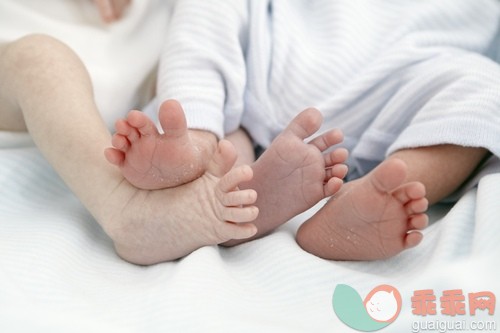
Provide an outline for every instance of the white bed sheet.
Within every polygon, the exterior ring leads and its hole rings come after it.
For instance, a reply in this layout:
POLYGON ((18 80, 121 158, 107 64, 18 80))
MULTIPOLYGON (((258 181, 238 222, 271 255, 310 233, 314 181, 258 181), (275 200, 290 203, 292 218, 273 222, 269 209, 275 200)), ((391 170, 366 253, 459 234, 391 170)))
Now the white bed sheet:
POLYGON ((500 254, 500 173, 484 177, 477 188, 469 191, 454 205, 434 207, 431 212, 434 223, 426 230, 424 243, 389 260, 370 262, 340 262, 323 260, 302 251, 294 241, 295 229, 315 208, 296 218, 268 237, 229 249, 214 246, 201 248, 180 260, 147 267, 136 266, 123 261, 114 253, 111 241, 60 179, 36 149, 27 145, 26 140, 9 139, 20 143, 0 150, 0 332, 41 332, 92 331, 115 332, 230 332, 354 332, 337 318, 332 307, 332 295, 337 284, 349 284, 363 296, 378 284, 390 284, 399 290, 404 301, 399 318, 384 330, 390 332, 410 332, 412 323, 419 320, 493 320, 500 324, 498 311, 493 315, 451 317, 438 315, 425 318, 411 314, 411 297, 414 290, 433 289, 438 297, 441 290, 462 289, 464 293, 490 291, 500 296, 500 271, 498 267, 500 254))

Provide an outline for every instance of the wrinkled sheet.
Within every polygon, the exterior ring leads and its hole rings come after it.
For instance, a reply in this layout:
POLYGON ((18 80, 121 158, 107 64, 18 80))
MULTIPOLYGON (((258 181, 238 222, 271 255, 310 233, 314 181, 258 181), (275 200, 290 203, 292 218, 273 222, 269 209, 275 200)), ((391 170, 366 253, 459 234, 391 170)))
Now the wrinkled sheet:
POLYGON ((59 332, 73 331, 140 332, 227 332, 235 330, 241 332, 347 332, 352 331, 337 318, 332 307, 332 295, 337 284, 346 284, 356 289, 363 298, 374 286, 388 283, 400 291, 404 303, 399 318, 386 331, 409 332, 412 322, 419 320, 476 320, 480 318, 499 321, 498 311, 493 315, 452 317, 441 315, 422 317, 412 314, 411 298, 415 290, 433 289, 438 299, 443 290, 462 289, 464 294, 481 291, 490 291, 500 296, 499 242, 500 226, 500 173, 484 177, 477 188, 469 190, 456 204, 435 206, 431 209, 432 224, 425 232, 425 239, 421 245, 388 260, 371 262, 341 262, 322 260, 301 250, 294 240, 294 233, 301 222, 315 211, 316 207, 294 219, 269 236, 234 248, 204 247, 177 261, 142 267, 126 263, 115 254, 110 240, 34 147, 0 149, 0 310, 0 331, 36 331, 59 332))

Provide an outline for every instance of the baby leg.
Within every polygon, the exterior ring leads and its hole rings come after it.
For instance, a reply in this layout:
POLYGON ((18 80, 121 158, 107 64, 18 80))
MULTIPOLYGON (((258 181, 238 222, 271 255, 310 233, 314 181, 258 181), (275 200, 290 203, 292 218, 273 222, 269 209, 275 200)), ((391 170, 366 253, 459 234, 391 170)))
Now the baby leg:
MULTIPOLYGON (((294 118, 286 129, 273 141, 271 145, 252 166, 254 173, 254 178, 249 182, 242 184, 243 188, 254 188, 258 194, 256 205, 259 209, 259 216, 254 222, 258 229, 257 233, 254 238, 267 234, 296 215, 308 209, 324 198, 336 193, 342 185, 342 179, 347 171, 347 167, 342 164, 347 158, 347 151, 343 149, 337 149, 325 154, 327 149, 342 141, 342 133, 337 130, 331 130, 319 136, 307 143, 303 141, 314 134, 320 127, 322 120, 321 113, 315 109, 307 109, 294 118)), ((232 241, 223 245, 234 245, 242 241, 232 241)))
POLYGON ((313 216, 300 227, 297 233, 297 241, 303 249, 320 257, 328 259, 345 260, 368 260, 388 258, 408 248, 416 246, 422 239, 421 229, 425 228, 427 224, 427 217, 424 213, 428 205, 423 184, 416 182, 405 182, 407 175, 407 165, 401 160, 394 158, 385 161, 365 177, 348 183, 313 216))
POLYGON ((119 170, 106 161, 102 153, 112 139, 94 103, 91 81, 84 65, 73 51, 64 44, 48 36, 32 34, 0 48, 0 75, 4 80, 0 88, 0 125, 3 130, 28 130, 39 149, 66 183, 112 239, 119 254, 126 260, 140 264, 151 264, 180 257, 204 245, 222 242, 229 239, 251 237, 255 232, 255 227, 250 222, 259 212, 252 204, 256 195, 253 191, 239 191, 235 188, 241 181, 251 180, 252 173, 249 168, 235 169, 225 175, 235 161, 234 153, 227 144, 221 143, 220 151, 203 176, 185 185, 167 189, 153 191, 138 189, 125 180, 119 170))
POLYGON ((427 217, 424 213, 429 203, 436 203, 452 193, 465 181, 487 155, 487 150, 482 148, 448 145, 441 145, 401 150, 396 152, 370 173, 361 179, 349 183, 313 217, 304 223, 297 233, 297 241, 305 250, 324 258, 346 260, 367 260, 388 258, 406 249, 417 245, 422 240, 422 234, 418 231, 427 225, 427 217))
POLYGON ((229 142, 222 140, 207 167, 207 172, 195 180, 178 187, 152 191, 141 190, 126 184, 122 186, 134 188, 129 199, 121 200, 125 205, 114 210, 122 213, 116 217, 121 221, 110 222, 115 228, 108 231, 114 240, 117 253, 126 260, 138 264, 151 264, 180 258, 203 246, 219 244, 230 239, 246 239, 258 232, 252 221, 258 216, 258 209, 253 205, 258 194, 252 189, 238 190, 238 184, 251 180, 253 173, 249 166, 232 167, 236 158, 236 152, 229 142), (142 216, 144 211, 148 216, 142 216), (123 216, 127 217, 124 222, 123 216))
POLYGON ((214 135, 208 132, 188 130, 183 110, 179 103, 173 100, 165 101, 160 107, 159 119, 164 133, 159 133, 154 123, 143 113, 139 111, 131 111, 126 119, 119 120, 116 124, 116 132, 112 139, 113 148, 105 149, 105 155, 109 162, 119 167, 124 177, 133 185, 142 189, 157 189, 174 187, 198 178, 206 170, 206 163, 212 155, 216 144, 216 139, 214 135))

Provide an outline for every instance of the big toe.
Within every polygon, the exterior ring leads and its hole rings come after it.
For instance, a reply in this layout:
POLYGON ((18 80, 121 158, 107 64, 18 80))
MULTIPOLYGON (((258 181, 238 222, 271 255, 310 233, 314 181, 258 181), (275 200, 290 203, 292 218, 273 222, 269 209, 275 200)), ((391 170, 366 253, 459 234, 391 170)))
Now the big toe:
POLYGON ((322 114, 316 109, 312 108, 308 108, 300 113, 293 119, 285 130, 286 133, 291 133, 296 136, 297 136, 303 140, 315 133, 320 127, 323 119, 322 114))
POLYGON ((179 137, 187 134, 187 124, 184 112, 181 105, 175 100, 167 100, 161 104, 159 112, 159 120, 162 128, 166 136, 173 137, 179 137))
POLYGON ((384 161, 371 172, 371 177, 369 178, 377 190, 381 192, 391 192, 404 183, 407 173, 407 167, 406 163, 399 159, 395 158, 391 158, 384 161))

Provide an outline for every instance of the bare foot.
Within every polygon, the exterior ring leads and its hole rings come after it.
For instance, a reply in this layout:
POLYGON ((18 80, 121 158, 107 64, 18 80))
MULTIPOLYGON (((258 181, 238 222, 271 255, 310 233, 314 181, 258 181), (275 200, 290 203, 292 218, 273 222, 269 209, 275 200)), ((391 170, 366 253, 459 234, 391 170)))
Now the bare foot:
MULTIPOLYGON (((307 144, 304 140, 314 134, 320 128, 322 121, 322 114, 317 109, 306 109, 293 119, 286 129, 273 141, 271 145, 252 166, 254 177, 250 182, 242 184, 243 188, 254 188, 258 194, 256 205, 259 209, 259 216, 254 222, 258 229, 258 233, 253 238, 259 237, 268 233, 298 214, 310 208, 322 199, 332 195, 338 191, 347 172, 347 168, 343 163, 347 157, 347 150, 340 148, 324 154, 325 150, 342 141, 344 135, 338 130, 331 130, 315 138, 307 144)), ((243 241, 234 240, 223 245, 235 245, 243 241)))
POLYGON ((391 158, 383 162, 370 173, 362 178, 348 183, 313 216, 300 227, 297 233, 297 242, 305 250, 313 254, 326 259, 343 260, 372 260, 389 258, 404 250, 418 245, 423 237, 420 231, 428 225, 428 218, 425 212, 428 205, 423 184, 416 182, 404 183, 408 168, 403 161, 395 158, 391 158))
POLYGON ((258 214, 258 209, 254 205, 257 195, 253 189, 241 190, 237 188, 240 183, 251 180, 253 173, 249 166, 232 167, 236 159, 236 151, 228 141, 221 140, 217 150, 208 164, 206 173, 192 182, 173 188, 152 191, 138 189, 125 180, 109 197, 109 201, 102 203, 108 213, 98 218, 104 221, 103 226, 114 242, 117 253, 127 261, 138 264, 151 264, 180 258, 203 246, 219 244, 230 239, 244 239, 252 236, 258 231, 252 222, 258 214))
POLYGON ((113 148, 109 148, 105 151, 105 155, 109 162, 119 167, 124 177, 133 185, 142 189, 159 189, 173 187, 192 181, 202 175, 206 168, 206 162, 214 151, 207 148, 211 142, 215 148, 216 140, 212 133, 198 132, 199 138, 193 138, 192 132, 188 131, 184 114, 180 104, 173 100, 169 100, 160 105, 159 118, 164 133, 160 134, 155 125, 145 114, 139 111, 131 111, 125 120, 119 120, 116 124, 116 133, 112 139, 113 148))

